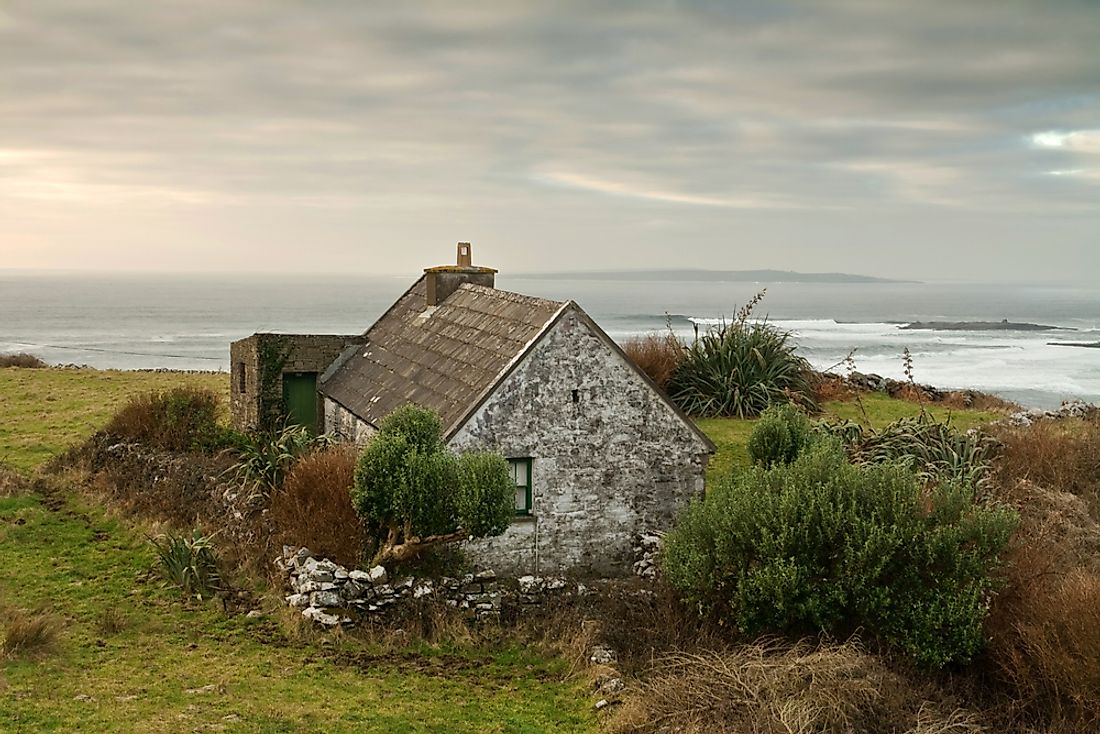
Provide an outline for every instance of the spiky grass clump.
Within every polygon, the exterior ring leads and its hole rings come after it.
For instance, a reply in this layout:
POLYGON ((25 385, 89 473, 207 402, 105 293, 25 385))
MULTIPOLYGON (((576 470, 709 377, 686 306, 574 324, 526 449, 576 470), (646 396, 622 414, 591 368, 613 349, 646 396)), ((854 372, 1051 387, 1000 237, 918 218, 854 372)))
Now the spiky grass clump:
POLYGON ((151 539, 157 555, 158 570, 167 584, 179 588, 186 596, 201 600, 212 598, 222 589, 222 580, 212 536, 203 535, 200 531, 195 530, 189 535, 164 534, 151 539))
POLYGON ((772 405, 791 402, 813 411, 818 409, 813 397, 812 369, 807 361, 796 353, 791 334, 763 321, 750 321, 752 310, 764 296, 762 291, 739 311, 733 321, 721 323, 696 339, 685 348, 680 364, 669 384, 670 397, 688 414, 697 417, 754 417, 772 405))

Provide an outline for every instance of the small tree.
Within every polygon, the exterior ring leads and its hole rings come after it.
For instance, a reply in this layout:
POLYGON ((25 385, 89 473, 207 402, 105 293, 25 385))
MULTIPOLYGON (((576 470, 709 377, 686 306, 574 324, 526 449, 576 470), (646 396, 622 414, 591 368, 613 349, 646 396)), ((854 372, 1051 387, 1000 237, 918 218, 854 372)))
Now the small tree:
POLYGON ((443 543, 494 536, 503 533, 514 513, 514 488, 506 460, 496 453, 469 453, 455 456, 442 442, 442 427, 437 416, 430 411, 410 405, 394 412, 383 421, 378 432, 363 450, 356 467, 352 501, 355 509, 377 533, 380 548, 374 560, 378 563, 401 562, 415 557, 426 548, 443 543))

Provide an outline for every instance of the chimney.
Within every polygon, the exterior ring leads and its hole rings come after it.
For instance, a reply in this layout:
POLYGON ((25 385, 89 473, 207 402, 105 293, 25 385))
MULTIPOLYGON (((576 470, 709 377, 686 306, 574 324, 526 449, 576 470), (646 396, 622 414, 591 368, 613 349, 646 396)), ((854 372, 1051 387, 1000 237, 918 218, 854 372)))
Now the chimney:
POLYGON ((426 306, 430 307, 439 305, 464 283, 468 283, 494 288, 496 269, 472 265, 472 248, 469 242, 459 242, 457 246, 457 264, 452 266, 441 266, 425 269, 426 285, 426 306))

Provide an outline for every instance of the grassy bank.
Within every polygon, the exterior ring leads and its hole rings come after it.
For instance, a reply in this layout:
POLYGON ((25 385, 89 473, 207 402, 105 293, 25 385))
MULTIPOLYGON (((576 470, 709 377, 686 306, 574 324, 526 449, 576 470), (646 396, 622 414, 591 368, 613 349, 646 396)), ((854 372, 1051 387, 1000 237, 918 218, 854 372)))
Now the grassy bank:
POLYGON ((55 368, 42 369, 2 368, 0 372, 0 398, 3 402, 0 411, 0 461, 25 471, 40 465, 65 449, 91 435, 105 424, 108 418, 134 394, 180 386, 208 388, 228 397, 228 375, 219 373, 134 372, 129 371, 55 368))

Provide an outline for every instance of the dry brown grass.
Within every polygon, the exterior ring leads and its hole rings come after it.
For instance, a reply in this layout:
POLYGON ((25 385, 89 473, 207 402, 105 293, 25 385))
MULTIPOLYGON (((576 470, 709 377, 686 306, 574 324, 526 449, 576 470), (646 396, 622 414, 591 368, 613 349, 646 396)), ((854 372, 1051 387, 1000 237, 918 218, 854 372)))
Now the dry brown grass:
POLYGON ((0 355, 0 368, 10 367, 19 368, 47 368, 49 365, 38 357, 34 355, 26 353, 10 354, 0 355))
POLYGON ((816 372, 813 376, 814 400, 820 405, 834 401, 849 401, 856 397, 858 393, 847 381, 844 376, 825 372, 816 372))
POLYGON ((2 622, 3 636, 0 640, 0 660, 17 658, 34 659, 40 658, 52 652, 56 646, 61 625, 57 617, 47 612, 30 612, 14 608, 3 615, 2 622))
POLYGON ((314 554, 332 559, 341 564, 351 566, 359 562, 369 540, 364 524, 352 506, 350 494, 353 483, 357 452, 354 446, 339 445, 316 451, 295 463, 280 488, 272 493, 269 515, 279 540, 284 544, 308 547, 314 554))
POLYGON ((666 391, 671 378, 682 360, 683 346, 679 339, 670 333, 652 333, 630 338, 623 343, 622 347, 627 356, 662 389, 666 391))
POLYGON ((27 482, 17 471, 0 462, 0 497, 10 497, 24 494, 27 490, 27 482))
POLYGON ((1026 428, 1000 428, 997 435, 1005 447, 997 468, 999 498, 1014 505, 1022 518, 1007 562, 1005 590, 995 599, 987 625, 991 671, 1007 687, 1012 715, 1052 731, 1091 731, 1100 728, 1100 490, 1100 425, 1094 420, 1041 421, 1026 428))
POLYGON ((1005 447, 997 472, 1003 485, 1022 479, 1028 480, 1048 488, 1071 493, 1080 497, 1088 503, 1095 518, 1100 519, 1100 424, 1095 420, 1078 420, 1042 421, 1025 428, 1001 428, 997 435, 1005 447))
POLYGON ((612 720, 612 730, 619 732, 677 731, 686 734, 703 733, 807 734, 823 732, 907 732, 925 734, 963 734, 985 730, 973 713, 930 701, 911 685, 885 667, 879 659, 866 654, 854 640, 841 644, 786 643, 770 639, 719 651, 669 654, 658 659, 612 720))

